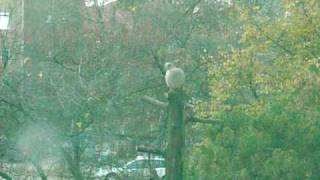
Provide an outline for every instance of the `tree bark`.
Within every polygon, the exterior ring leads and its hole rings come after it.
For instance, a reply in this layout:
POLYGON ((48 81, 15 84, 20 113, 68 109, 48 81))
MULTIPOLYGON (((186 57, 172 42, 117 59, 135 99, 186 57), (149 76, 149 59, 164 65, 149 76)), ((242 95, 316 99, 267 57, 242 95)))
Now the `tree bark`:
POLYGON ((73 137, 76 138, 72 140, 72 153, 68 153, 65 149, 61 147, 60 149, 67 163, 68 167, 69 170, 75 180, 82 180, 84 179, 80 168, 81 153, 80 152, 80 143, 78 137, 73 137))
POLYGON ((80 140, 79 138, 81 137, 76 137, 73 141, 73 153, 74 157, 73 158, 73 174, 76 180, 83 180, 83 178, 80 167, 81 155, 80 140))
POLYGON ((39 163, 31 159, 31 162, 36 169, 36 170, 39 175, 41 179, 42 180, 47 180, 47 177, 43 169, 39 163))
POLYGON ((0 172, 0 177, 5 179, 6 180, 12 180, 12 178, 7 174, 3 172, 0 172))
POLYGON ((166 178, 169 180, 183 180, 183 163, 184 141, 184 119, 183 115, 184 107, 184 95, 183 90, 179 89, 179 90, 170 91, 168 95, 169 105, 169 135, 168 146, 166 152, 166 178))

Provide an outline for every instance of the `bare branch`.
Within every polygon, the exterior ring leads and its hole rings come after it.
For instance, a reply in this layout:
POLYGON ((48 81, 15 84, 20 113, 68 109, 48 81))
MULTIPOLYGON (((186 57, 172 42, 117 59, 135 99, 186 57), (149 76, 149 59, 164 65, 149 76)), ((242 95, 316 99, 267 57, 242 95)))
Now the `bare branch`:
POLYGON ((0 172, 0 177, 1 177, 7 180, 12 180, 12 178, 7 174, 3 172, 0 172))
POLYGON ((157 67, 160 71, 163 77, 165 75, 165 71, 162 65, 161 66, 161 61, 158 55, 152 50, 151 49, 151 53, 154 59, 154 62, 157 67))
POLYGON ((217 119, 205 118, 191 117, 187 120, 190 122, 198 123, 209 124, 214 124, 221 123, 222 121, 217 119))
POLYGON ((149 96, 146 96, 146 95, 142 97, 143 100, 153 105, 157 106, 161 108, 167 108, 168 105, 169 104, 155 99, 149 96))
POLYGON ((164 156, 165 154, 164 152, 158 149, 156 149, 149 147, 139 146, 141 147, 137 147, 137 151, 140 152, 154 154, 160 155, 164 156))

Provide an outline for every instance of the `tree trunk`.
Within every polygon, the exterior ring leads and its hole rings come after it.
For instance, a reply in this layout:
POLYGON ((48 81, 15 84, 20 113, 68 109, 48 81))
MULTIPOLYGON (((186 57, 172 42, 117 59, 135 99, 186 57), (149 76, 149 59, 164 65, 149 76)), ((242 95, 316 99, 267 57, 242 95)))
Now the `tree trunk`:
POLYGON ((80 154, 80 144, 79 139, 76 138, 80 138, 79 137, 75 137, 76 139, 72 140, 72 155, 67 152, 66 150, 61 147, 61 151, 64 156, 65 159, 67 163, 68 167, 69 170, 75 180, 82 180, 84 179, 80 168, 80 162, 81 158, 80 154))
POLYGON ((12 180, 12 179, 8 174, 1 172, 0 173, 0 177, 5 179, 6 180, 12 180))
POLYGON ((76 180, 83 180, 83 178, 80 167, 81 155, 80 139, 79 138, 81 137, 75 137, 75 139, 73 141, 73 157, 74 155, 73 160, 73 175, 76 180))
POLYGON ((36 170, 39 175, 41 179, 42 180, 47 180, 47 177, 43 169, 39 163, 31 159, 31 162, 36 169, 36 170))
POLYGON ((183 162, 184 140, 184 119, 183 115, 184 107, 184 95, 183 90, 177 90, 173 91, 170 91, 168 95, 169 105, 169 117, 170 115, 169 122, 169 137, 167 150, 166 155, 167 155, 166 160, 166 178, 169 180, 183 180, 183 162))

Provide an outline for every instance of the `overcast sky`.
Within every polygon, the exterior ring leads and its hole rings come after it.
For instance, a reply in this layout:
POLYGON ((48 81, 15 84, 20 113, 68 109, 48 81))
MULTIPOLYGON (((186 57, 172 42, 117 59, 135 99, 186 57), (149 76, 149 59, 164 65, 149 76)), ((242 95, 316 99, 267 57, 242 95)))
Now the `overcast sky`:
POLYGON ((1 12, 0 13, 0 30, 6 30, 8 29, 9 21, 9 13, 1 12))
POLYGON ((95 5, 95 1, 97 1, 98 6, 107 5, 113 2, 115 2, 118 0, 86 0, 85 3, 85 4, 87 7, 91 7, 91 6, 95 5))

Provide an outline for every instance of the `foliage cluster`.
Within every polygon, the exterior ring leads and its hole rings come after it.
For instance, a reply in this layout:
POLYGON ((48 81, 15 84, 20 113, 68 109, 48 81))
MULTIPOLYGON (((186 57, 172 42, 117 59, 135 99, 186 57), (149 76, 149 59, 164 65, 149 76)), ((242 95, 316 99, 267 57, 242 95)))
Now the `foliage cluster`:
POLYGON ((210 102, 201 106, 210 106, 209 110, 204 111, 199 108, 199 113, 204 116, 211 115, 221 119, 223 124, 213 127, 201 127, 207 134, 203 141, 193 147, 192 155, 189 164, 189 179, 236 179, 319 179, 320 175, 318 169, 319 165, 320 145, 319 133, 320 129, 319 119, 320 115, 319 103, 320 91, 320 80, 319 76, 320 60, 319 48, 320 48, 319 16, 320 9, 319 2, 299 0, 300 1, 284 1, 281 5, 281 10, 272 16, 263 12, 263 6, 246 7, 239 9, 239 16, 238 21, 242 23, 239 41, 240 45, 228 52, 228 56, 223 63, 210 65, 209 71, 212 90, 212 97, 210 102))

